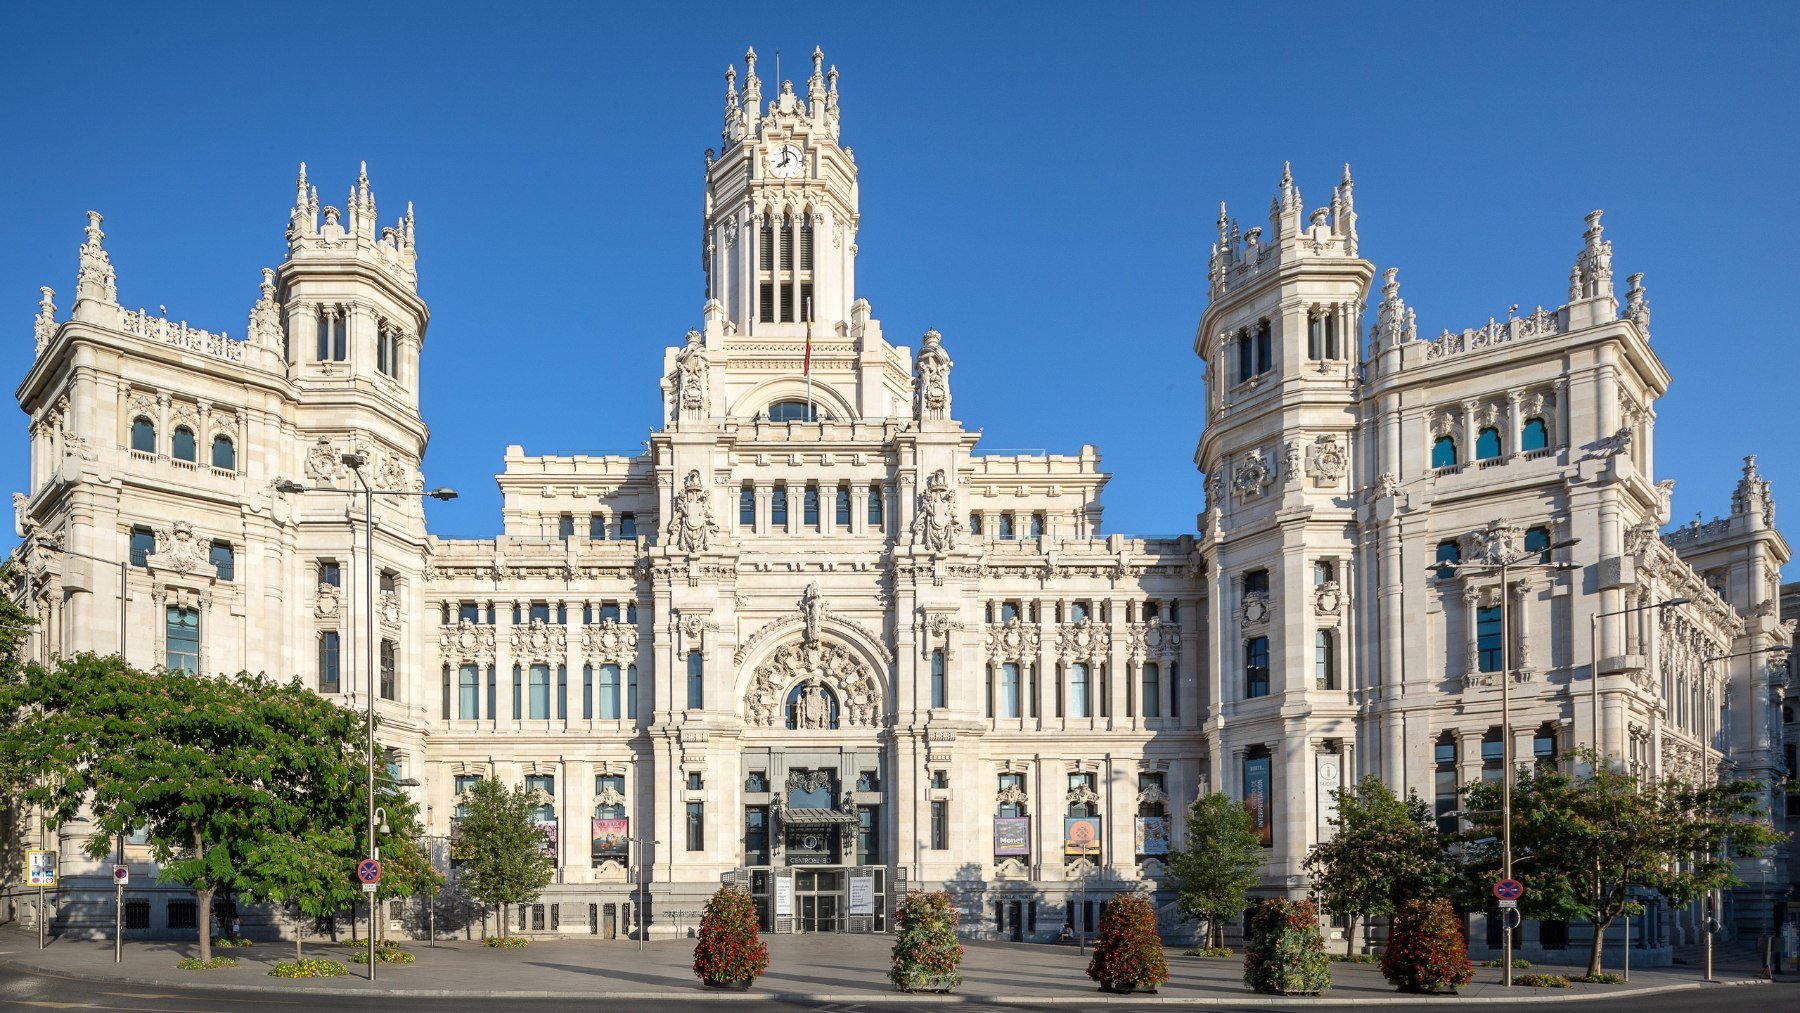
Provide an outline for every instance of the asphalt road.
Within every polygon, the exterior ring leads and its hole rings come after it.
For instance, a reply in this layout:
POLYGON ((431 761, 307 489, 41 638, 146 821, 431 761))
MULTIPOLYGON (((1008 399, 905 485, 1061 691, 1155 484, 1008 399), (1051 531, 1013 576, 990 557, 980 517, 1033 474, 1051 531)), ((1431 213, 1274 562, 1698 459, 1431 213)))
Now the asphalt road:
MULTIPOLYGON (((261 995, 203 988, 162 988, 77 980, 9 969, 0 982, 0 1011, 95 1010, 125 1013, 283 1013, 316 1010, 375 1011, 386 1013, 494 1013, 496 1000, 484 998, 399 998, 388 996, 261 995)), ((676 995, 665 1001, 633 1001, 632 1008, 664 1013, 740 1011, 744 1013, 914 1013, 920 1011, 990 1013, 1044 1009, 1084 1013, 1146 1013, 1170 1010, 1169 1006, 1100 1001, 1042 1007, 937 1000, 914 1003, 842 1004, 757 998, 753 996, 723 1002, 676 995)), ((1768 1009, 1800 1009, 1800 983, 1779 984, 1576 1001, 1575 1010, 1641 1013, 1687 1013, 1698 1008, 1710 1013, 1767 1013, 1768 1009)), ((545 1013, 590 1010, 600 1013, 619 1013, 618 1000, 506 999, 506 1013, 545 1013)), ((1481 1010, 1545 1010, 1543 991, 1525 990, 1532 1002, 1479 1005, 1481 1010)), ((1207 1009, 1263 1013, 1272 1007, 1218 1005, 1207 1009)), ((1445 1009, 1459 1004, 1451 998, 1442 1002, 1445 1009)))

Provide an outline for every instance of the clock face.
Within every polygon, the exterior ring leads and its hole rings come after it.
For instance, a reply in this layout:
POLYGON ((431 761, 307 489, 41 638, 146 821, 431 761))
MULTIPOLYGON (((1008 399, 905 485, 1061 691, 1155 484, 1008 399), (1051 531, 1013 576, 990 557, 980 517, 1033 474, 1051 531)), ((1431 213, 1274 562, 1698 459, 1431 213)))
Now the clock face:
POLYGON ((772 150, 769 154, 769 166, 771 174, 780 178, 791 178, 799 175, 804 167, 804 160, 801 151, 796 146, 789 144, 772 150))

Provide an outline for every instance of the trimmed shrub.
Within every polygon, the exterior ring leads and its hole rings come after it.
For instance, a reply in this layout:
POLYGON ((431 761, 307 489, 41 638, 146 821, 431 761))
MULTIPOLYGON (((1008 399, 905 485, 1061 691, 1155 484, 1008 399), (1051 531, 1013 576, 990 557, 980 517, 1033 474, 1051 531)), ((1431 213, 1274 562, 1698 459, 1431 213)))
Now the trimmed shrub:
POLYGON ((500 937, 496 936, 489 936, 484 939, 484 945, 490 948, 523 948, 529 945, 531 940, 527 937, 513 936, 500 937))
POLYGON ((1235 953, 1227 947, 1200 947, 1184 951, 1186 956, 1209 958, 1231 958, 1235 953))
POLYGON ((1317 909, 1309 899, 1295 902, 1271 898, 1251 911, 1244 961, 1244 983, 1257 992, 1282 995, 1316 994, 1330 987, 1331 975, 1319 929, 1317 909))
POLYGON ((1569 979, 1561 975, 1540 973, 1519 976, 1514 979, 1516 985, 1531 987, 1562 988, 1571 988, 1572 984, 1569 979))
POLYGON ((1115 896, 1104 905, 1087 974, 1104 988, 1119 990, 1153 989, 1170 979, 1156 923, 1156 916, 1148 898, 1141 894, 1115 896))
MULTIPOLYGON (((417 960, 414 954, 400 949, 399 944, 391 940, 379 940, 376 945, 376 958, 379 963, 388 964, 411 964, 417 960)), ((368 964, 368 956, 366 946, 355 951, 349 958, 351 962, 359 964, 368 964)))
POLYGON ((252 941, 246 938, 220 937, 216 937, 211 940, 211 945, 215 948, 224 948, 247 947, 252 945, 252 941))
POLYGON ((1572 981, 1591 984, 1622 984, 1625 980, 1621 975, 1609 972, 1602 972, 1596 974, 1577 977, 1572 981))
POLYGON ((1333 963, 1371 964, 1378 963, 1383 959, 1380 955, 1372 954, 1346 954, 1332 953, 1328 955, 1328 960, 1333 963))
POLYGON ((692 966, 694 973, 704 982, 719 984, 734 984, 752 981, 767 970, 768 948, 758 938, 759 927, 757 909, 749 893, 738 887, 723 887, 706 904, 699 928, 692 966))
POLYGON ((1408 900, 1401 904, 1380 966, 1384 977, 1402 992, 1427 993, 1459 989, 1468 983, 1473 973, 1461 927, 1449 902, 1442 898, 1430 900, 1408 900))
POLYGON ((196 957, 183 958, 176 965, 178 969, 189 970, 205 970, 234 967, 238 965, 238 959, 227 956, 217 956, 204 961, 196 957))
MULTIPOLYGON (((1517 970, 1528 969, 1532 966, 1529 960, 1522 958, 1513 958, 1513 969, 1517 970)), ((1481 966, 1487 968, 1500 968, 1504 966, 1503 960, 1499 959, 1489 959, 1481 962, 1481 966)))
POLYGON ((897 988, 906 991, 949 991, 961 983, 960 964, 964 951, 956 936, 957 915, 948 892, 939 891, 931 893, 911 892, 902 899, 895 913, 896 936, 892 951, 892 965, 888 976, 897 988))
POLYGON ((331 960, 318 958, 304 958, 299 960, 275 964, 268 973, 272 976, 283 978, 333 977, 345 976, 347 971, 343 964, 331 960))

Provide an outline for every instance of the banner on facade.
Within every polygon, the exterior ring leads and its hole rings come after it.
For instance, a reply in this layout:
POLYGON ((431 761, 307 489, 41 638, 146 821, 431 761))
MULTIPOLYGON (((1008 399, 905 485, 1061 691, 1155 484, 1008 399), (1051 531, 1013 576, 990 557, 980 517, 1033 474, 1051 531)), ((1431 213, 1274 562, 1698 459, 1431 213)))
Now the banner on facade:
POLYGON ((1150 816, 1136 817, 1135 834, 1135 854, 1149 856, 1166 856, 1169 852, 1169 822, 1166 817, 1150 816))
POLYGON ((1030 856, 1030 825, 1031 821, 1029 817, 996 817, 994 821, 994 855, 999 856, 1030 856))
POLYGON ((774 881, 775 885, 775 915, 780 916, 791 916, 793 912, 793 904, 794 882, 792 876, 777 876, 774 881))
POLYGON ((1101 817, 1065 817, 1065 855, 1095 857, 1101 852, 1101 817))
POLYGON ((1342 788, 1342 753, 1321 753, 1315 755, 1317 807, 1317 839, 1322 843, 1332 840, 1335 836, 1337 828, 1332 824, 1338 814, 1337 800, 1332 794, 1342 788))
POLYGON ((869 875, 850 875, 849 880, 849 915, 874 915, 874 877, 869 875))
POLYGON ((554 822, 541 822, 534 825, 543 838, 543 853, 555 864, 559 864, 558 837, 558 825, 554 822))
POLYGON ((623 856, 628 854, 629 818, 593 818, 592 823, 592 854, 598 856, 623 856))
POLYGON ((1271 800, 1271 757, 1250 757, 1243 760, 1244 784, 1244 803, 1252 818, 1252 828, 1263 847, 1273 847, 1271 800))

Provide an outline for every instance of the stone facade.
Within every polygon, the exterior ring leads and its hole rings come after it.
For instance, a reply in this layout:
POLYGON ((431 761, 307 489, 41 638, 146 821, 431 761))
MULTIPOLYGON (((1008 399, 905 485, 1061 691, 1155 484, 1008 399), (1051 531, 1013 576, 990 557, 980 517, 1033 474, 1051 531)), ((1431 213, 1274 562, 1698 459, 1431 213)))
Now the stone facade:
MULTIPOLYGON (((640 456, 504 455, 502 532, 484 541, 430 536, 416 495, 380 498, 371 565, 354 496, 277 491, 283 479, 350 492, 361 487, 422 493, 419 365, 429 314, 418 293, 413 212, 382 228, 365 172, 341 210, 321 206, 302 167, 281 266, 265 271, 243 340, 120 307, 97 213, 91 215, 72 314, 62 319, 45 288, 35 329, 39 357, 18 392, 33 438, 29 488, 14 498, 37 654, 122 650, 136 664, 296 675, 360 709, 373 688, 400 776, 413 778, 437 848, 447 859, 459 797, 475 777, 535 787, 557 876, 538 907, 506 914, 529 932, 624 934, 636 920, 636 867, 647 873, 652 934, 680 932, 724 875, 750 883, 775 929, 878 928, 900 888, 944 884, 957 893, 969 933, 1044 940, 1112 892, 1150 886, 1174 926, 1162 855, 1196 793, 1219 789, 1250 800, 1270 847, 1264 892, 1304 893, 1303 858, 1329 827, 1328 789, 1369 771, 1428 797, 1496 769, 1500 679, 1510 679, 1516 756, 1558 763, 1597 732, 1589 710, 1591 616, 1681 595, 1693 604, 1600 621, 1600 745, 1652 773, 1723 761, 1771 773, 1781 750, 1740 720, 1703 755, 1703 712, 1769 681, 1755 658, 1701 669, 1702 657, 1786 642, 1770 583, 1787 557, 1766 483, 1748 462, 1729 519, 1664 536, 1670 483, 1653 479, 1653 406, 1669 381, 1650 346, 1648 305, 1636 275, 1621 313, 1597 214, 1590 218, 1565 305, 1422 341, 1388 270, 1365 346, 1363 307, 1377 268, 1360 257, 1350 173, 1310 214, 1284 172, 1266 234, 1221 214, 1196 349, 1209 370, 1197 464, 1209 479, 1197 533, 1165 540, 1102 533, 1100 454, 987 455, 953 412, 954 342, 928 330, 914 349, 892 343, 855 287, 859 169, 840 136, 837 73, 817 53, 803 94, 784 81, 766 101, 753 54, 728 73, 722 146, 707 155, 701 324, 664 354, 662 421, 640 456), (1521 567, 1505 587, 1469 568, 1440 580, 1429 569, 1450 551, 1469 564, 1571 540, 1546 554, 1577 568, 1521 567), (1492 625, 1503 595, 1515 609, 1506 651, 1492 625), (628 851, 610 841, 620 833, 660 843, 628 851)), ((83 925, 74 837, 68 925, 83 925)), ((1652 927, 1674 942, 1690 927, 1683 911, 1652 927)))

